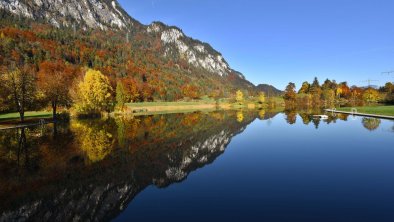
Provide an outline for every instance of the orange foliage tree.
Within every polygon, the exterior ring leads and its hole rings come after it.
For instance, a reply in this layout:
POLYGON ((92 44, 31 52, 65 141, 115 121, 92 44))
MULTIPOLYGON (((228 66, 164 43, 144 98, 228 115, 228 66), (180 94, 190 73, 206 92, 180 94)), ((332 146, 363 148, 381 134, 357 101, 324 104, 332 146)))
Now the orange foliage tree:
POLYGON ((40 64, 39 68, 38 77, 38 85, 41 91, 44 95, 45 100, 51 103, 52 108, 53 112, 53 117, 55 121, 56 119, 57 106, 61 104, 66 106, 70 105, 70 99, 69 89, 75 77, 75 70, 71 67, 66 65, 61 61, 54 61, 56 62, 49 61, 45 61, 40 64))

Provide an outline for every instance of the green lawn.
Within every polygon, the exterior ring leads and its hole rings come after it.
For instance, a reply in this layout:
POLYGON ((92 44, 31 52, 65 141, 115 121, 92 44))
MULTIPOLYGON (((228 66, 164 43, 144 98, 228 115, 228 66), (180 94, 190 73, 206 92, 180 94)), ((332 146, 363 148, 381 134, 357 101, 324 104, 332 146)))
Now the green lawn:
POLYGON ((192 105, 207 104, 211 104, 216 102, 214 101, 205 101, 197 100, 199 101, 183 102, 184 101, 176 102, 151 102, 133 103, 129 103, 125 104, 128 106, 137 107, 141 107, 158 106, 179 106, 192 105))
MULTIPOLYGON (((394 106, 366 106, 364 107, 355 107, 359 113, 372 114, 381 115, 394 116, 394 106)), ((344 108, 339 108, 336 110, 341 111, 346 111, 351 112, 352 107, 346 107, 344 108)))
MULTIPOLYGON (((42 111, 38 112, 26 112, 25 114, 25 118, 48 118, 52 116, 52 112, 49 112, 42 111)), ((18 119, 20 118, 19 113, 8 113, 6 114, 0 114, 0 121, 9 120, 18 119)))

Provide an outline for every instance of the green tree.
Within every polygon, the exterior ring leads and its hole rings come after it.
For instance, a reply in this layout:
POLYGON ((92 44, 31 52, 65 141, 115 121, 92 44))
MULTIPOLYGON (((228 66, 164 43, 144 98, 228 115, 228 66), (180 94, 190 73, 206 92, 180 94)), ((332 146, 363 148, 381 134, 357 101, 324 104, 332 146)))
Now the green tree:
POLYGON ((77 97, 77 103, 75 104, 77 111, 90 114, 93 113, 97 113, 105 111, 109 112, 112 105, 112 96, 111 94, 113 90, 109 82, 109 79, 100 72, 95 70, 89 69, 86 73, 82 82, 80 82, 78 86, 77 97))
POLYGON ((312 101, 314 105, 320 105, 321 99, 321 97, 322 91, 318 80, 317 77, 315 77, 310 89, 310 93, 312 94, 312 101))
POLYGON ((311 86, 311 90, 318 88, 320 88, 320 84, 317 78, 318 77, 315 77, 313 82, 311 86))

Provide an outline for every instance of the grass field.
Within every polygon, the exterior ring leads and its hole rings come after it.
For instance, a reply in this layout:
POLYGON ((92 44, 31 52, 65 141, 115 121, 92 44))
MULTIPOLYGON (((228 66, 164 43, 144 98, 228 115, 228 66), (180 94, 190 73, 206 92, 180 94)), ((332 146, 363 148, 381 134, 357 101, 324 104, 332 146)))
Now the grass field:
MULTIPOLYGON (((26 112, 25 115, 25 119, 34 118, 48 118, 52 116, 52 112, 49 112, 41 111, 39 112, 26 112)), ((19 113, 8 113, 6 114, 0 114, 0 121, 11 120, 18 119, 20 118, 19 113)))
POLYGON ((129 103, 125 105, 138 108, 142 107, 146 107, 163 106, 183 106, 198 105, 209 104, 213 104, 216 102, 212 101, 193 101, 189 102, 151 102, 133 103, 129 103))
MULTIPOLYGON (((394 106, 367 106, 363 107, 353 107, 357 109, 357 112, 361 113, 370 114, 383 115, 390 116, 394 116, 394 106)), ((352 108, 348 107, 344 108, 339 108, 336 110, 340 111, 344 111, 351 112, 352 108)))

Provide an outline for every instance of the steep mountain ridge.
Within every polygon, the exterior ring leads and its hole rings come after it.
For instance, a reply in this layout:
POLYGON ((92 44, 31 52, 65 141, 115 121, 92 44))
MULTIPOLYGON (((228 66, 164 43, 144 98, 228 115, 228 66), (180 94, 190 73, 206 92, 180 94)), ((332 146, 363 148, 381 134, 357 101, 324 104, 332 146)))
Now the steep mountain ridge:
POLYGON ((99 28, 103 30, 106 30, 110 28, 127 29, 132 28, 138 28, 141 24, 129 16, 122 8, 117 1, 101 0, 32 0, 2 0, 0 3, 0 8, 4 9, 16 15, 22 16, 36 20, 39 19, 46 21, 57 27, 63 27, 78 26, 82 28, 99 28))
MULTIPOLYGON (((220 53, 214 49, 208 44, 191 38, 186 36, 178 27, 171 26, 167 26, 160 22, 154 22, 145 28, 148 34, 155 35, 159 35, 162 42, 165 45, 164 56, 169 57, 178 57, 186 59, 188 63, 196 67, 201 67, 206 70, 210 72, 216 73, 221 76, 225 76, 230 73, 235 72, 235 71, 231 69, 229 65, 220 53)), ((240 73, 238 72, 236 73, 240 78, 245 79, 245 77, 240 73)))
POLYGON ((80 1, 76 0, 2 0, 0 3, 0 9, 7 11, 15 15, 24 17, 39 21, 47 22, 58 28, 65 27, 72 27, 84 29, 100 29, 104 31, 113 30, 125 31, 129 33, 130 37, 137 34, 160 39, 162 46, 160 53, 164 58, 176 61, 183 60, 195 68, 209 73, 216 74, 222 77, 232 76, 232 79, 237 78, 234 82, 239 87, 250 90, 256 86, 246 80, 243 74, 232 69, 221 54, 215 50, 208 44, 191 38, 185 35, 179 27, 168 26, 160 22, 155 22, 146 26, 137 21, 127 14, 117 1, 105 0, 84 0, 80 1))

